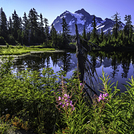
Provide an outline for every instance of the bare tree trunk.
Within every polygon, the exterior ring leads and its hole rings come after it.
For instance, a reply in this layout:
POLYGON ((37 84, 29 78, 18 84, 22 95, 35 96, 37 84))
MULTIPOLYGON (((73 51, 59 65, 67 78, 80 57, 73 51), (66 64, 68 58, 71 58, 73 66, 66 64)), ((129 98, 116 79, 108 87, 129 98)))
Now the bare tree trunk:
POLYGON ((82 45, 80 44, 80 40, 78 32, 77 25, 75 24, 76 38, 76 50, 77 64, 77 70, 79 74, 80 72, 80 75, 78 75, 81 82, 83 82, 84 76, 84 65, 85 67, 84 62, 84 57, 82 51, 82 45))

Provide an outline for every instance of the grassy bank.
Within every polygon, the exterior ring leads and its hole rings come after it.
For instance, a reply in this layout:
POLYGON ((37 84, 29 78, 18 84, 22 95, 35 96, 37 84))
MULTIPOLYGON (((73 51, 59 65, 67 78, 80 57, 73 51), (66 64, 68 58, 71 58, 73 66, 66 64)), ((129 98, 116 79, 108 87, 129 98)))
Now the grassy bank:
POLYGON ((43 51, 41 52, 55 51, 55 48, 44 48, 40 46, 33 46, 29 47, 23 46, 13 46, 9 45, 9 47, 6 47, 0 46, 0 55, 18 55, 27 53, 34 52, 32 51, 36 52, 43 51))
POLYGON ((11 127, 7 125, 2 125, 3 123, 7 124, 11 124, 13 128, 18 129, 23 129, 27 131, 33 131, 39 134, 44 134, 42 133, 51 134, 61 134, 65 133, 74 134, 105 134, 134 133, 134 119, 133 121, 134 113, 134 93, 133 89, 134 85, 134 81, 133 76, 126 86, 127 90, 127 94, 122 93, 116 96, 120 91, 117 87, 118 82, 115 87, 113 87, 109 82, 109 77, 103 73, 103 77, 101 79, 103 83, 103 95, 92 97, 93 102, 92 104, 88 101, 87 97, 83 97, 83 93, 84 83, 80 83, 76 76, 72 76, 72 78, 68 79, 62 79, 62 75, 65 73, 61 71, 55 75, 51 68, 44 68, 42 72, 43 76, 44 77, 40 77, 39 72, 30 70, 19 72, 17 75, 18 77, 10 73, 9 67, 11 66, 12 62, 7 62, 2 64, 0 70, 0 112, 1 122, 0 129, 1 133, 7 132, 11 127), (58 75, 61 81, 59 84, 57 81, 58 75), (112 88, 116 90, 111 94, 112 88), (107 96, 104 95, 107 93, 107 96))

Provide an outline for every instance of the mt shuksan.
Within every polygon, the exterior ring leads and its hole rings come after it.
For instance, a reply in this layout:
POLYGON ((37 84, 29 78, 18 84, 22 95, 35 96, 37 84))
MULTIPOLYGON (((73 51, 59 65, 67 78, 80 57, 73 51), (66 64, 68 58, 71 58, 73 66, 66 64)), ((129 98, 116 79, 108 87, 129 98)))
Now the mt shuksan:
MULTIPOLYGON (((52 27, 52 24, 53 24, 56 30, 56 31, 60 32, 61 31, 62 33, 62 18, 64 17, 66 21, 66 22, 69 26, 69 29, 71 33, 69 34, 74 35, 75 35, 75 24, 79 25, 78 26, 79 35, 80 34, 84 33, 83 32, 84 26, 85 25, 86 32, 91 32, 93 29, 92 25, 93 15, 91 15, 82 8, 82 9, 77 11, 74 13, 68 12, 70 11, 66 11, 59 16, 55 19, 51 25, 52 27)), ((96 24, 96 28, 99 33, 100 33, 101 29, 102 29, 104 33, 107 33, 108 31, 112 32, 113 27, 115 23, 116 22, 112 20, 107 18, 104 20, 101 19, 103 18, 97 17, 95 15, 96 24)), ((123 29, 125 25, 121 21, 121 27, 120 25, 119 29, 123 29)))

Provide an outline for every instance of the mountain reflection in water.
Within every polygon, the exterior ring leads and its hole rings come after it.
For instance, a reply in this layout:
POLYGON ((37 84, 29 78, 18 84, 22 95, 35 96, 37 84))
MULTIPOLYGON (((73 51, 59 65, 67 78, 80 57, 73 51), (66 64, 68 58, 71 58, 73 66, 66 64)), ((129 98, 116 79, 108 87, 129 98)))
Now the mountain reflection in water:
MULTIPOLYGON (((91 52, 87 57, 92 64, 92 66, 96 71, 98 75, 98 76, 102 76, 102 66, 104 71, 104 72, 108 74, 110 76, 111 80, 111 82, 115 82, 116 83, 118 79, 118 88, 120 88, 122 93, 123 92, 126 91, 124 86, 121 84, 126 84, 126 80, 130 80, 127 78, 131 78, 132 75, 134 75, 134 68, 133 70, 134 62, 134 54, 131 52, 114 52, 108 53, 99 51, 97 52, 91 52)), ((64 53, 51 53, 37 54, 33 54, 17 59, 14 61, 14 65, 12 67, 13 71, 11 72, 16 73, 19 71, 26 70, 27 68, 31 68, 32 71, 36 70, 40 72, 45 68, 52 67, 54 71, 55 72, 60 71, 60 66, 65 72, 66 70, 67 74, 66 78, 70 78, 70 77, 73 73, 73 72, 77 67, 77 58, 75 53, 66 52, 64 53)), ((97 94, 98 93, 97 89, 102 89, 102 86, 98 83, 101 83, 101 81, 96 82, 93 80, 97 94)), ((84 77, 85 76, 87 75, 85 71, 84 77)), ((86 78, 85 81, 87 80, 86 78)))

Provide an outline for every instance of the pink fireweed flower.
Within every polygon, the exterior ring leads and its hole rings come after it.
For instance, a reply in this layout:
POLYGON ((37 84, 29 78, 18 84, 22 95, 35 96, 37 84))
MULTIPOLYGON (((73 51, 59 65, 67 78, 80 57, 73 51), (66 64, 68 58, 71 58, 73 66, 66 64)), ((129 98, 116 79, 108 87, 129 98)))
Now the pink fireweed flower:
POLYGON ((73 104, 72 103, 71 99, 70 101, 70 96, 68 94, 64 94, 63 97, 61 97, 59 96, 57 100, 58 105, 59 105, 65 110, 67 110, 71 105, 71 109, 75 110, 73 109, 75 109, 73 104))
POLYGON ((68 94, 67 98, 69 99, 70 97, 68 94))
POLYGON ((60 101, 59 105, 63 105, 62 104, 60 101))
POLYGON ((67 97, 69 99, 70 98, 69 95, 65 94, 64 93, 64 97, 67 97))
POLYGON ((61 100, 61 97, 59 95, 59 100, 61 100))
POLYGON ((101 92, 98 100, 100 103, 101 99, 102 101, 103 99, 101 92))
POLYGON ((64 97, 67 97, 69 95, 65 94, 64 93, 64 97))
POLYGON ((80 83, 80 87, 81 86, 84 84, 80 83))
POLYGON ((103 98, 109 96, 108 92, 107 94, 106 92, 104 95, 103 93, 103 98))
POLYGON ((70 106, 72 106, 73 108, 73 106, 70 102, 70 106))
POLYGON ((72 104, 72 101, 70 101, 70 104, 72 104))
POLYGON ((64 107, 66 105, 64 104, 61 106, 64 107))
MULTIPOLYGON (((105 99, 105 97, 110 96, 108 95, 110 94, 106 93, 102 95, 101 92, 98 100, 100 103, 100 101, 105 99)), ((107 100, 108 100, 108 99, 107 98, 107 100)))
POLYGON ((65 98, 65 102, 68 102, 67 98, 66 100, 65 98))
POLYGON ((66 106, 70 105, 68 104, 70 103, 66 103, 66 106))

